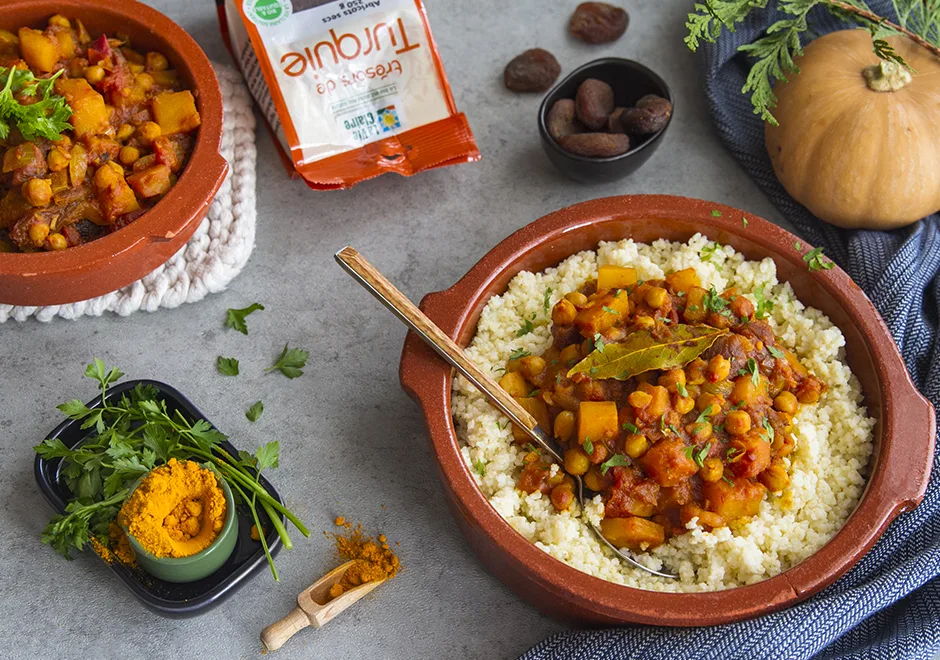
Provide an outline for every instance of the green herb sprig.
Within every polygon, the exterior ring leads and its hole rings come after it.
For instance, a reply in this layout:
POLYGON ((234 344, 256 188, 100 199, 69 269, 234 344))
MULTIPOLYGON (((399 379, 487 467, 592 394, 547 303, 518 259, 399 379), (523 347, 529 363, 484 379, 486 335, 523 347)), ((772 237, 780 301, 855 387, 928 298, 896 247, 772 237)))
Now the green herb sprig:
POLYGON ((61 70, 49 78, 37 79, 29 69, 8 68, 0 67, 0 79, 5 83, 0 93, 0 139, 5 139, 9 136, 11 128, 16 126, 25 140, 35 140, 38 136, 54 141, 61 140, 63 132, 72 129, 69 119, 73 113, 66 99, 53 91, 54 82, 62 74, 61 70), (16 97, 40 97, 37 101, 24 105, 16 97))
POLYGON ((297 348, 290 348, 287 343, 274 365, 265 369, 265 373, 277 370, 289 378, 297 378, 303 374, 302 368, 306 366, 307 361, 309 357, 309 352, 305 350, 297 348))

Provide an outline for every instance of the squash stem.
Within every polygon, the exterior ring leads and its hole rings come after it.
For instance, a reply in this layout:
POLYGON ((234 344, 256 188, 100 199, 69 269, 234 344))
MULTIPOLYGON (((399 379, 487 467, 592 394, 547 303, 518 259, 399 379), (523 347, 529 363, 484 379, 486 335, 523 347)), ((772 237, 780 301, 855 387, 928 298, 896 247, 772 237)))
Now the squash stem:
POLYGON ((912 81, 912 75, 905 67, 893 61, 882 60, 878 63, 867 67, 861 71, 870 89, 877 92, 891 92, 900 90, 912 81))

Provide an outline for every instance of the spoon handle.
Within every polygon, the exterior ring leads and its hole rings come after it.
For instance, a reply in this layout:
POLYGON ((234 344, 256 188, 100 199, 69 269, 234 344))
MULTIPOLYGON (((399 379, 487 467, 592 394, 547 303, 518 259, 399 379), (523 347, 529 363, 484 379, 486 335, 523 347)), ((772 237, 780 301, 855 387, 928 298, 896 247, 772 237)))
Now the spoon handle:
POLYGON ((310 621, 306 613, 297 606, 289 614, 280 620, 266 627, 261 634, 261 638, 266 650, 271 651, 277 650, 295 634, 301 630, 311 625, 310 621))
POLYGON ((515 423, 530 432, 537 427, 537 420, 520 405, 494 380, 471 361, 457 344, 439 328, 388 280, 352 247, 347 246, 335 254, 336 261, 351 275, 460 373, 472 383, 498 409, 515 423))

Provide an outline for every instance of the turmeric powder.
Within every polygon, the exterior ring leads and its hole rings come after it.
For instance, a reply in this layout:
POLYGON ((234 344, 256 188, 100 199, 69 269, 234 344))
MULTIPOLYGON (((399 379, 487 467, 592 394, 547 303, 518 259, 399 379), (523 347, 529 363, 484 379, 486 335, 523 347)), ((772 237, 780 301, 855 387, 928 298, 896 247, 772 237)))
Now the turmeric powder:
POLYGON ((181 461, 171 458, 167 464, 151 471, 124 503, 118 515, 118 522, 145 549, 156 557, 187 557, 202 551, 212 543, 224 525, 227 511, 225 495, 214 473, 192 461, 181 461))
POLYGON ((372 538, 364 536, 360 524, 346 536, 339 534, 334 535, 336 553, 339 559, 346 561, 353 560, 354 562, 346 571, 340 581, 332 586, 327 594, 331 600, 351 589, 366 583, 393 578, 400 569, 400 562, 385 540, 385 535, 379 535, 379 542, 375 542, 372 538))

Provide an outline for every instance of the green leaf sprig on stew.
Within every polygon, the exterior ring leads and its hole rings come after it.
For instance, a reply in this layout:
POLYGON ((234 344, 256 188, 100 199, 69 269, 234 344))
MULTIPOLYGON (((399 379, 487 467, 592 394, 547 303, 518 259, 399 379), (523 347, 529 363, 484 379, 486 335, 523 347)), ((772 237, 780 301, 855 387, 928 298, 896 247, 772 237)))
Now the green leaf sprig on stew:
POLYGON ((0 139, 6 139, 13 127, 18 128, 24 139, 31 140, 41 137, 54 141, 62 139, 62 132, 73 129, 68 120, 73 112, 63 97, 53 92, 54 81, 62 74, 61 70, 49 78, 37 79, 30 70, 24 69, 0 67, 0 79, 4 84, 0 94, 0 139), (28 104, 22 104, 16 96, 40 99, 28 104))

